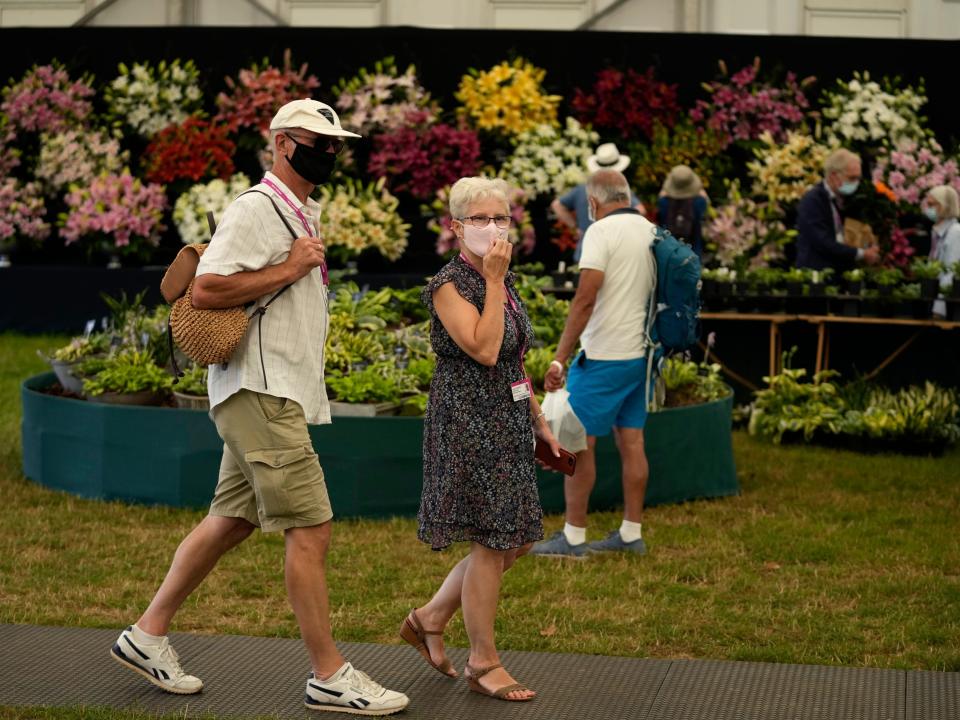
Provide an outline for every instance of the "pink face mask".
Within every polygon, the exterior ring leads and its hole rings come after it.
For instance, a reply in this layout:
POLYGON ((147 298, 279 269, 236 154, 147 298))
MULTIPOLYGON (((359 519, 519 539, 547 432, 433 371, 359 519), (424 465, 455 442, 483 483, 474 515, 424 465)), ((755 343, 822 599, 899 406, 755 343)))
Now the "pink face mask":
POLYGON ((494 223, 491 221, 483 228, 477 228, 470 224, 464 224, 464 235, 462 241, 470 252, 482 258, 489 252, 494 242, 497 238, 500 232, 494 223))

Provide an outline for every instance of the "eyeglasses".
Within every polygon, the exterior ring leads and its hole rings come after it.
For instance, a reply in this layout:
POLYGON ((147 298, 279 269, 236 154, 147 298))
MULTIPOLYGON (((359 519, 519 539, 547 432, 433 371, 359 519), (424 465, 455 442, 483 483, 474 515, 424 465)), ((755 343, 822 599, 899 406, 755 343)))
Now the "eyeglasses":
POLYGON ((323 136, 312 138, 313 144, 290 134, 284 133, 297 144, 304 145, 322 151, 338 154, 343 150, 346 145, 346 141, 340 138, 334 138, 323 136))
POLYGON ((477 228, 483 228, 487 226, 491 220, 495 223, 496 227, 500 229, 506 229, 510 228, 512 221, 512 217, 508 215, 497 215, 492 217, 485 215, 475 215, 456 219, 462 222, 468 221, 471 225, 477 228))

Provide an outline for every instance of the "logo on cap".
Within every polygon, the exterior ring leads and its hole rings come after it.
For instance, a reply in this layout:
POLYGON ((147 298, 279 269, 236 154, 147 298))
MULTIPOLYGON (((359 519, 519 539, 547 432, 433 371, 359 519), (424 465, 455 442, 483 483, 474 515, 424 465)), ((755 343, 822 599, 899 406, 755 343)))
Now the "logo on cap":
POLYGON ((324 116, 331 124, 335 124, 334 117, 332 113, 329 109, 321 107, 322 108, 317 108, 317 112, 324 116))

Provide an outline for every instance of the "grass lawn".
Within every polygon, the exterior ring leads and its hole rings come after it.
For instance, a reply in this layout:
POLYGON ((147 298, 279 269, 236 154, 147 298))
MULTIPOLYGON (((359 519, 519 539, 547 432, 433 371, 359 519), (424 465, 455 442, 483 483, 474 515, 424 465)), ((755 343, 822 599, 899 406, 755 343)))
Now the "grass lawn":
MULTIPOLYGON (((643 531, 651 550, 647 557, 601 557, 579 563, 525 558, 505 577, 497 624, 498 644, 503 649, 675 658, 723 659, 960 671, 960 450, 938 459, 888 455, 866 456, 821 448, 775 447, 737 431, 734 440, 742 496, 649 509, 643 531)), ((154 592, 181 537, 204 515, 200 512, 89 501, 41 488, 20 474, 19 385, 24 377, 45 369, 35 350, 56 346, 63 338, 0 335, 0 492, 8 509, 0 529, 0 622, 119 628, 135 620, 154 592)), ((333 622, 338 640, 398 643, 397 628, 410 607, 424 602, 465 548, 435 553, 417 541, 413 518, 384 521, 336 521, 329 568, 333 622)), ((283 590, 281 536, 256 534, 225 559, 184 606, 174 626, 177 631, 295 637, 299 634, 283 590)), ((591 516, 590 538, 598 537, 620 523, 616 512, 591 516)), ((450 645, 467 645, 459 615, 447 630, 450 645)), ((5 709, 0 719, 43 715, 5 709)), ((548 533, 562 526, 562 517, 547 518, 548 533)))

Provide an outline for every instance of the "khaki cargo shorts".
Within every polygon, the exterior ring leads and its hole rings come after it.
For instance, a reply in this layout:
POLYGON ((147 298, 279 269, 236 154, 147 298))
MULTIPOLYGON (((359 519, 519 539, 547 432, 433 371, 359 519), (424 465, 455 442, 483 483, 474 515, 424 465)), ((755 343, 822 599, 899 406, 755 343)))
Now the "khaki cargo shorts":
POLYGON ((243 518, 267 532, 318 525, 330 520, 333 516, 322 469, 310 439, 303 410, 295 401, 243 389, 215 407, 212 414, 224 446, 217 487, 209 511, 210 515, 243 518))

